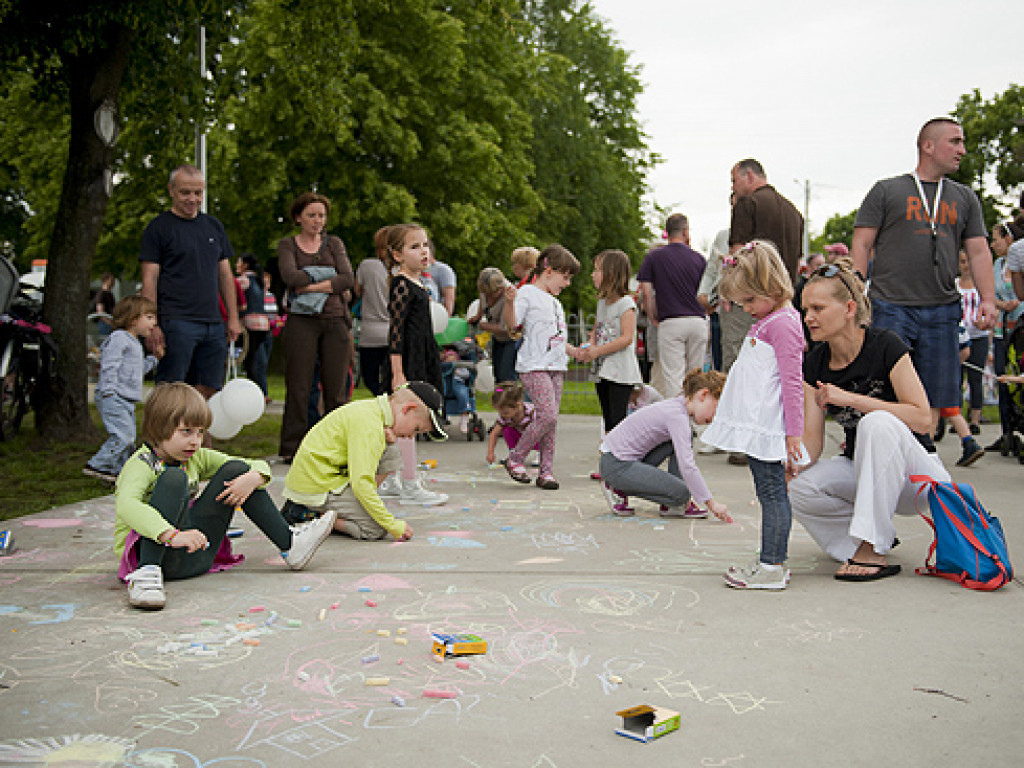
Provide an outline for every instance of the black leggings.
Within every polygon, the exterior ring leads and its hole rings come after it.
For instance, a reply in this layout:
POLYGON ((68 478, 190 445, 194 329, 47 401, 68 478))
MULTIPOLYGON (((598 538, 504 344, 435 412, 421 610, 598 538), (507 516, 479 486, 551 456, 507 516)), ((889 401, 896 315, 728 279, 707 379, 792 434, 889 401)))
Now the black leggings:
POLYGON ((599 378, 595 385, 601 408, 605 432, 609 432, 625 418, 628 412, 629 398, 633 389, 632 385, 615 382, 599 378))
MULTIPOLYGON (((233 505, 217 501, 216 497, 223 491, 226 483, 250 470, 249 465, 239 460, 231 460, 222 465, 193 504, 189 505, 189 482, 186 473, 179 467, 169 467, 159 476, 148 502, 173 526, 181 530, 198 529, 206 536, 210 546, 190 553, 184 548, 167 547, 146 537, 141 538, 139 546, 139 565, 159 565, 166 580, 190 578, 208 572, 225 537, 234 513, 233 505)), ((242 505, 242 510, 265 535, 283 552, 290 550, 292 539, 291 531, 267 491, 257 488, 242 505)))

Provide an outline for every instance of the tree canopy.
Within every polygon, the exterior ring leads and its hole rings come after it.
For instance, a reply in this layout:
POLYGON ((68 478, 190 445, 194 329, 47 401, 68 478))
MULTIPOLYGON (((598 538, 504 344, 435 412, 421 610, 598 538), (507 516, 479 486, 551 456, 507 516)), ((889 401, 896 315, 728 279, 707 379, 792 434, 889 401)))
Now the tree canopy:
POLYGON ((219 0, 164 2, 160 0, 85 0, 72 4, 13 1, 0 5, 0 103, 6 118, 0 129, 0 245, 25 270, 31 258, 49 257, 46 316, 62 349, 51 413, 63 413, 80 428, 85 424, 84 319, 89 277, 107 269, 128 280, 138 276, 138 242, 146 222, 169 205, 165 184, 171 168, 193 159, 196 129, 208 135, 208 207, 225 225, 235 250, 270 261, 279 239, 295 230, 286 213, 292 198, 313 188, 333 200, 328 229, 344 238, 354 262, 371 253, 372 234, 382 225, 415 218, 428 228, 440 257, 457 269, 461 302, 473 297, 478 270, 491 265, 507 270, 509 253, 517 246, 562 242, 585 263, 602 248, 620 248, 638 260, 647 237, 641 202, 647 173, 655 161, 635 113, 640 73, 588 5, 577 0, 386 0, 219 0), (102 104, 113 105, 120 136, 112 147, 98 143, 92 120, 102 104), (207 29, 207 71, 200 77, 197 38, 201 22, 207 29))

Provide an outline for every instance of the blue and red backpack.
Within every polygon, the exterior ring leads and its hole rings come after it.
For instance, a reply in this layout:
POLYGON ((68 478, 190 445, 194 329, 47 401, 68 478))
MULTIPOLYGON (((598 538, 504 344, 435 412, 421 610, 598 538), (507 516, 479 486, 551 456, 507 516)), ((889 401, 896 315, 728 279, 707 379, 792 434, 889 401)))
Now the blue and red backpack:
POLYGON ((921 512, 921 517, 933 528, 935 536, 927 554, 923 568, 916 569, 917 574, 938 576, 958 583, 965 588, 987 591, 995 590, 1013 579, 1013 574, 1004 534, 999 520, 987 513, 978 500, 972 485, 949 482, 941 482, 924 475, 910 475, 911 482, 922 483, 918 496, 927 491, 931 518, 921 512), (930 563, 934 555, 934 564, 930 563))

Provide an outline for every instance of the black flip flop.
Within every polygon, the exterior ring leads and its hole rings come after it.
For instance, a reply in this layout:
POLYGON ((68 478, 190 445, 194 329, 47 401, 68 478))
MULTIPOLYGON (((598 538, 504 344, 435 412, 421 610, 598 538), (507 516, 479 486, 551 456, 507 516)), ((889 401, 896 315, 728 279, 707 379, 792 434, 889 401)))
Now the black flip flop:
POLYGON ((864 574, 841 574, 837 573, 833 576, 836 580, 854 582, 864 582, 877 580, 898 574, 901 570, 901 566, 897 564, 893 564, 883 565, 875 563, 866 563, 858 562, 852 559, 848 559, 846 564, 869 568, 877 568, 878 570, 872 573, 864 574))

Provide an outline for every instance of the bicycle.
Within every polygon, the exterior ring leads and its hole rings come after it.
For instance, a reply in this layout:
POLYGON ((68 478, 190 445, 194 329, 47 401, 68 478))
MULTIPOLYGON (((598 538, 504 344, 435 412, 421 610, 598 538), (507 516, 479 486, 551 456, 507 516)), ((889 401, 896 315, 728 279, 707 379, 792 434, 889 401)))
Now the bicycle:
POLYGON ((38 394, 54 374, 56 347, 50 335, 50 327, 41 322, 42 302, 20 290, 5 313, 0 316, 0 422, 0 442, 16 435, 27 412, 38 407, 38 394))

